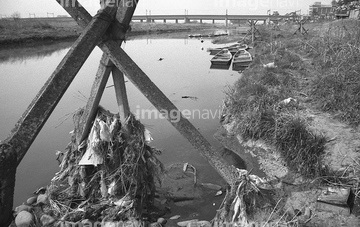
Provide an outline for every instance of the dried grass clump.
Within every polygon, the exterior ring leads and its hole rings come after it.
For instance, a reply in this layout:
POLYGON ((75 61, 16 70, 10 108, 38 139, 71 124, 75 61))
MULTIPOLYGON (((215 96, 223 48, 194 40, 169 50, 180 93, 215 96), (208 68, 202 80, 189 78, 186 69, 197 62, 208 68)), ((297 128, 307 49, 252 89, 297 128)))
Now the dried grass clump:
POLYGON ((322 37, 316 37, 308 41, 303 43, 304 51, 313 57, 313 62, 315 73, 311 84, 312 94, 317 105, 321 110, 335 114, 338 119, 353 125, 359 125, 360 121, 360 98, 359 94, 360 90, 360 31, 358 28, 360 25, 360 21, 347 21, 343 22, 338 22, 334 25, 329 27, 328 31, 324 33, 322 37))
POLYGON ((321 175, 321 157, 324 152, 326 140, 323 136, 316 134, 310 130, 305 120, 300 117, 296 113, 300 105, 281 105, 284 100, 297 95, 301 86, 301 73, 294 72, 294 70, 301 70, 305 67, 301 57, 283 46, 280 41, 275 45, 271 45, 273 49, 267 56, 273 59, 272 54, 276 55, 276 68, 267 68, 260 64, 255 65, 246 71, 233 87, 230 87, 226 93, 226 114, 225 123, 235 119, 237 127, 237 132, 241 135, 244 140, 262 140, 274 146, 279 150, 291 169, 307 177, 315 177, 321 175))
POLYGON ((60 164, 60 170, 53 179, 48 189, 49 194, 49 198, 53 216, 64 221, 76 222, 85 219, 89 219, 93 221, 124 221, 130 218, 140 218, 143 214, 147 213, 152 206, 155 192, 155 182, 157 178, 162 170, 162 165, 156 157, 159 151, 147 145, 144 136, 144 126, 131 114, 122 126, 117 116, 101 108, 100 107, 95 121, 100 121, 107 122, 111 127, 112 131, 109 142, 103 139, 92 141, 89 135, 87 143, 82 142, 78 147, 77 134, 79 131, 79 120, 82 114, 83 110, 78 111, 74 116, 75 129, 70 142, 60 164), (103 160, 103 163, 96 166, 88 165, 79 165, 79 162, 90 145, 94 147, 95 155, 103 160))

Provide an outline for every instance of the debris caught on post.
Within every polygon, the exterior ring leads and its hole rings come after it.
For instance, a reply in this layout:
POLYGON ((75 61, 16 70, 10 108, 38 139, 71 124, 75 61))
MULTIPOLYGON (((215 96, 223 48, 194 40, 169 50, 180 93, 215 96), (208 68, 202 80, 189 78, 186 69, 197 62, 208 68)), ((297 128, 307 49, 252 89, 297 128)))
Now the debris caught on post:
POLYGON ((130 218, 139 218, 151 208, 155 190, 155 183, 163 170, 163 166, 156 156, 160 151, 148 146, 145 136, 145 127, 131 114, 122 126, 118 121, 118 116, 100 107, 90 132, 85 146, 76 146, 76 133, 78 133, 78 124, 83 110, 79 110, 74 116, 75 131, 71 142, 68 146, 60 165, 60 171, 56 174, 47 190, 46 194, 55 219, 71 222, 87 219, 95 221, 104 220, 126 220, 130 218))

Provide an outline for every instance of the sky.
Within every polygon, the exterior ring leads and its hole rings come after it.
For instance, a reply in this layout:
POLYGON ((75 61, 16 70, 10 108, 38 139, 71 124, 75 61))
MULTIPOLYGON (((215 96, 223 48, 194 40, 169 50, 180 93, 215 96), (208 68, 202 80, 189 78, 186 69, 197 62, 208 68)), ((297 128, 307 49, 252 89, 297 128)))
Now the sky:
MULTIPOLYGON (((140 15, 150 14, 154 15, 165 14, 174 14, 178 15, 187 12, 187 14, 226 14, 224 13, 232 14, 247 15, 251 14, 262 15, 267 14, 267 10, 277 11, 281 14, 301 10, 301 14, 308 14, 309 6, 310 5, 319 0, 131 0, 139 2, 138 3, 135 14, 140 15)), ((67 15, 66 11, 54 0, 0 0, 0 13, 1 17, 9 16, 15 12, 19 12, 22 18, 29 17, 29 13, 33 18, 33 13, 37 17, 55 16, 62 15, 67 15)), ((99 0, 79 0, 80 3, 88 10, 90 14, 94 15, 99 8, 99 0)), ((330 4, 331 0, 323 0, 321 4, 330 4)))

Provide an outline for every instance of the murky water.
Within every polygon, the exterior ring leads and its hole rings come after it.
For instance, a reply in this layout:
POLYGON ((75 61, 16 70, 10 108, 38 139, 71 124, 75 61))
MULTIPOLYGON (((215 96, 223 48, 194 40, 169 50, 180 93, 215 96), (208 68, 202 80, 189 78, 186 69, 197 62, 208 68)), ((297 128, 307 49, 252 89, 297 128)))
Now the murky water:
MULTIPOLYGON (((178 108, 186 112, 189 119, 211 143, 215 149, 221 149, 221 145, 212 137, 219 125, 220 106, 224 96, 223 92, 227 85, 233 84, 240 76, 239 72, 228 70, 210 69, 210 56, 206 49, 215 46, 208 40, 201 41, 196 39, 168 39, 137 39, 128 41, 122 46, 126 51, 152 80, 178 108)), ((70 139, 69 131, 73 130, 72 114, 76 109, 85 105, 94 79, 102 52, 97 47, 84 65, 36 139, 18 168, 14 203, 15 207, 27 199, 36 188, 47 185, 58 169, 55 153, 58 149, 63 151, 70 139)), ((0 50, 0 104, 1 108, 0 117, 0 140, 5 139, 17 121, 40 89, 67 52, 71 42, 33 48, 9 50, 0 50)), ((141 120, 152 133, 154 140, 151 145, 164 151, 160 159, 166 166, 172 163, 183 162, 189 162, 198 169, 200 182, 223 183, 222 179, 197 151, 166 120, 161 118, 150 103, 129 81, 126 85, 131 111, 139 116, 141 120)), ((116 102, 112 79, 110 79, 101 101, 101 105, 110 111, 117 112, 116 102)), ((212 206, 211 200, 208 205, 212 206)))

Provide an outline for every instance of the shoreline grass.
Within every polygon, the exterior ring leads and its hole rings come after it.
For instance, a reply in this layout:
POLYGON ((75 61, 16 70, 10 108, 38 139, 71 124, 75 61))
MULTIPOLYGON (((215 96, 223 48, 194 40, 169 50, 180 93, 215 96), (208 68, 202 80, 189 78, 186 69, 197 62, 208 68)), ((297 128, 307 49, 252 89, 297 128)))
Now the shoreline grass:
POLYGON ((237 126, 236 131, 246 140, 262 140, 274 146, 281 154, 290 169, 308 178, 314 178, 326 175, 328 171, 324 168, 323 157, 327 140, 324 136, 312 130, 309 126, 310 121, 300 114, 301 109, 310 108, 330 113, 339 120, 354 126, 358 126, 360 122, 360 40, 359 21, 331 22, 329 27, 312 36, 300 37, 287 34, 280 36, 274 35, 272 31, 262 28, 262 33, 269 33, 263 42, 255 46, 255 59, 248 69, 244 71, 243 76, 226 92, 225 109, 228 119, 235 120, 237 126), (282 105, 283 100, 292 98, 296 101, 290 105, 282 105), (262 65, 271 62, 275 62, 276 68, 266 68, 262 65))

